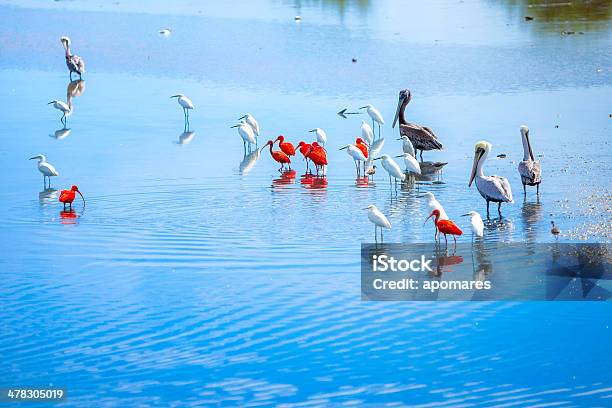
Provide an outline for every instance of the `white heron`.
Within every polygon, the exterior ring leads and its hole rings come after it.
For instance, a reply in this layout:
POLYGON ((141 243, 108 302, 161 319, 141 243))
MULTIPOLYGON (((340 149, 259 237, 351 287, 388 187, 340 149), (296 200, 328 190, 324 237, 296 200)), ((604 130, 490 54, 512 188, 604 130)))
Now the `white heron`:
POLYGON ((503 177, 495 175, 491 176, 485 176, 483 170, 484 164, 492 147, 490 143, 485 141, 481 141, 475 144, 475 154, 470 179, 468 184, 469 188, 475 179, 477 189, 482 197, 486 200, 487 206, 487 217, 489 217, 489 203, 492 201, 498 203, 498 212, 501 218, 501 202, 514 203, 510 185, 507 179, 503 177))
POLYGON ((484 231, 484 224, 482 218, 478 212, 474 211, 470 211, 462 216, 470 216, 470 223, 472 231, 472 241, 474 238, 474 236, 479 237, 483 237, 484 231))
MULTIPOLYGON (((444 209, 440 203, 435 197, 433 193, 429 192, 426 192, 421 195, 417 197, 422 198, 427 198, 427 213, 431 214, 434 210, 438 210, 439 216, 439 220, 450 220, 444 209)), ((439 232, 436 226, 435 229, 435 237, 439 239, 439 232)))
POLYGON ((253 128, 245 120, 241 120, 237 125, 231 126, 231 128, 238 128, 238 132, 240 136, 243 140, 244 150, 246 151, 247 142, 249 145, 249 152, 252 144, 256 144, 257 142, 254 132, 253 128))
POLYGON ((69 70, 70 74, 70 80, 72 80, 72 73, 75 72, 78 74, 80 79, 85 72, 85 64, 84 60, 80 57, 71 53, 70 46, 71 42, 70 38, 66 36, 61 36, 60 40, 65 50, 65 56, 66 64, 69 70))
POLYGON ((327 135, 325 131, 323 129, 319 128, 316 128, 311 130, 308 132, 315 133, 317 140, 317 142, 323 145, 326 145, 327 141, 327 135))
POLYGON ((382 160, 382 165, 389 175, 389 180, 391 185, 391 178, 393 177, 397 183, 397 180, 404 181, 406 177, 406 173, 403 173, 399 165, 387 154, 383 154, 383 155, 374 159, 375 160, 382 160))
POLYGON ((435 197, 433 193, 429 192, 426 192, 418 197, 427 199, 427 211, 430 215, 433 211, 437 209, 440 213, 439 220, 448 220, 449 218, 446 213, 444 209, 440 203, 435 197))
POLYGON ((362 120, 361 128, 361 132, 362 138, 366 141, 368 145, 371 145, 373 141, 373 131, 371 126, 364 120, 362 120))
POLYGON ((72 110, 71 105, 59 100, 53 100, 48 103, 48 105, 53 105, 54 108, 62 112, 62 116, 60 120, 62 124, 66 125, 66 117, 71 115, 72 114, 72 110))
POLYGON ((378 123, 379 135, 378 135, 380 138, 380 127, 385 124, 384 120, 380 111, 370 104, 369 104, 359 108, 362 109, 367 109, 368 114, 372 120, 372 127, 374 127, 374 122, 378 123))
POLYGON ((381 243, 383 240, 383 228, 389 229, 391 228, 391 224, 385 215, 375 206, 375 205, 371 204, 364 208, 368 210, 368 217, 369 221, 373 223, 375 227, 375 241, 377 241, 377 229, 380 228, 381 232, 381 243))
POLYGON ((54 166, 46 161, 45 155, 40 154, 30 158, 29 160, 38 159, 38 163, 37 166, 39 171, 43 176, 43 181, 46 188, 46 183, 47 177, 49 182, 49 188, 50 184, 51 177, 59 176, 59 173, 54 166))
POLYGON ((407 172, 421 175, 421 170, 419 162, 411 155, 408 153, 404 153, 404 154, 396 156, 394 157, 399 158, 403 158, 405 163, 406 169, 407 172))
POLYGON ((416 157, 416 153, 413 145, 408 136, 404 135, 403 135, 398 139, 396 140, 402 140, 402 148, 403 152, 409 154, 414 157, 416 157))
POLYGON ((364 154, 363 151, 356 146, 352 144, 348 144, 338 150, 342 150, 346 149, 348 154, 348 155, 352 157, 355 163, 357 175, 359 178, 360 172, 360 162, 364 162, 364 164, 367 160, 367 159, 364 154))
POLYGON ((189 125, 189 110, 193 110, 194 106, 192 102, 188 97, 183 94, 178 94, 170 97, 171 98, 178 98, 177 101, 180 106, 181 106, 184 112, 185 123, 189 125))
POLYGON ((518 169, 524 189, 524 194, 526 194, 526 186, 536 186, 537 194, 539 194, 539 185, 541 182, 541 166, 539 161, 535 160, 531 147, 529 136, 529 130, 526 125, 522 125, 520 129, 524 153, 523 160, 518 165, 518 169))
POLYGON ((260 128, 258 123, 254 116, 249 113, 248 113, 238 119, 239 120, 244 120, 250 125, 254 132, 256 136, 260 136, 260 128))

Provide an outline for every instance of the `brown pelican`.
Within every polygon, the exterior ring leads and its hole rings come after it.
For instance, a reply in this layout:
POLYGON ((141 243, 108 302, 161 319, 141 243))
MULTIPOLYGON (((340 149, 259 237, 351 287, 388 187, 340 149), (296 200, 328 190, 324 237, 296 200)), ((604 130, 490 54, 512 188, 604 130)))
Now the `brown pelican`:
POLYGON ((421 149, 420 157, 422 161, 422 152, 425 150, 439 150, 443 148, 442 144, 437 138, 430 128, 407 122, 404 115, 405 109, 411 99, 411 94, 409 90, 400 90, 398 104, 392 127, 394 127, 399 118, 400 126, 400 136, 406 136, 412 143, 417 152, 421 149))
POLYGON ((529 130, 526 125, 522 125, 520 129, 524 154, 523 160, 518 164, 518 169, 524 189, 524 194, 526 194, 526 185, 533 186, 535 185, 537 190, 537 194, 539 194, 539 185, 541 182, 541 169, 540 162, 535 160, 532 151, 529 138, 529 130))
POLYGON ((70 47, 71 41, 69 37, 63 36, 59 39, 63 45, 65 49, 65 54, 66 64, 70 72, 70 80, 72 80, 72 73, 75 72, 79 74, 79 80, 84 72, 85 74, 85 65, 84 60, 80 57, 76 55, 71 55, 70 47))
POLYGON ((489 217, 489 203, 492 201, 498 203, 498 212, 501 217, 501 202, 513 203, 512 191, 509 183, 507 179, 496 175, 490 176, 486 176, 483 171, 484 163, 492 147, 490 143, 485 141, 481 141, 475 144, 475 155, 469 183, 470 187, 475 178, 477 188, 482 197, 487 201, 487 217, 489 217))

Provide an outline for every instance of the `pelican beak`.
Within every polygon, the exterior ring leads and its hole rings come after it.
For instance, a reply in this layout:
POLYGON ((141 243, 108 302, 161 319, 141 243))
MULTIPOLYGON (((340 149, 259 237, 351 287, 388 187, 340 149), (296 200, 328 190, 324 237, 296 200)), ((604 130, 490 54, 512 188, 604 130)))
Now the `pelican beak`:
POLYGON ((532 161, 535 161, 533 153, 531 147, 529 136, 529 130, 527 130, 526 134, 525 134, 527 142, 529 154, 531 158, 532 161))
POLYGON ((478 164, 481 158, 484 153, 484 150, 480 149, 478 149, 475 154, 470 179, 467 187, 471 187, 472 182, 475 178, 478 164))
POLYGON ((392 126, 392 128, 394 128, 397 122, 399 117, 400 111, 402 107, 403 102, 403 98, 400 97, 398 101, 398 103, 392 126))

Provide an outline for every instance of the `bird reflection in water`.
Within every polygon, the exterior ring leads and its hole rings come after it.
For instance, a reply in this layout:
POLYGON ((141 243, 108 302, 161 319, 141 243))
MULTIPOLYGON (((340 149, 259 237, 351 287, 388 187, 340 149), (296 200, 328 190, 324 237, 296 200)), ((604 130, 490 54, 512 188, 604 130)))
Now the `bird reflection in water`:
POLYGON ((48 136, 54 138, 57 140, 61 140, 69 136, 71 132, 71 129, 64 126, 63 128, 57 130, 52 134, 48 136))
POLYGON ((479 240, 474 243, 472 251, 473 275, 473 281, 485 281, 488 277, 493 271, 493 267, 492 263, 489 258, 489 254, 487 248, 486 250, 485 243, 481 240, 479 240))
POLYGON ((193 131, 185 131, 179 135, 178 139, 179 140, 175 143, 179 145, 184 145, 188 144, 193 140, 195 136, 195 132, 193 131))
POLYGON ((74 209, 69 209, 71 210, 64 210, 60 211, 60 223, 66 225, 72 225, 77 224, 78 220, 79 216, 80 217, 74 209))
POLYGON ((360 188, 369 187, 370 185, 370 180, 368 175, 362 177, 358 177, 355 179, 355 183, 356 187, 360 188))
POLYGON ((58 196, 58 191, 57 189, 49 188, 45 188, 43 191, 39 192, 39 202, 41 206, 52 204, 56 204, 58 196))
POLYGON ((72 98, 81 96, 85 91, 85 82, 86 81, 78 79, 80 80, 75 80, 68 83, 67 90, 67 100, 71 102, 72 98))
POLYGON ((239 174, 244 175, 248 174, 252 170, 259 159, 261 151, 258 149, 256 149, 250 153, 245 152, 242 160, 239 165, 239 174))
POLYGON ((272 186, 275 187, 281 187, 289 185, 294 183, 295 181, 296 175, 296 171, 292 169, 290 170, 286 170, 281 173, 280 177, 277 178, 272 181, 272 186))
POLYGON ((456 254, 456 247, 449 255, 448 247, 442 248, 440 244, 436 243, 435 249, 433 255, 434 260, 435 258, 435 269, 430 272, 430 276, 439 277, 445 272, 452 272, 453 270, 450 266, 461 264, 464 260, 462 256, 456 254))
POLYGON ((319 190, 326 189, 328 185, 327 177, 314 175, 311 173, 307 173, 302 175, 300 179, 300 184, 305 188, 311 190, 319 190))
POLYGON ((523 222, 523 226, 526 237, 526 241, 533 244, 536 240, 537 234, 537 225, 542 219, 542 206, 539 200, 539 196, 536 196, 536 201, 528 202, 526 196, 523 202, 522 210, 521 211, 521 215, 523 222))

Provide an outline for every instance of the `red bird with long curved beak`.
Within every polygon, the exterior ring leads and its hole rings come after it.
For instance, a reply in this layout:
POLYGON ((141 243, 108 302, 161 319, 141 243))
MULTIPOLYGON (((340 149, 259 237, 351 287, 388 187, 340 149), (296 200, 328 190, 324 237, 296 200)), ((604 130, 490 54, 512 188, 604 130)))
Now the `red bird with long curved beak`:
POLYGON ((312 149, 309 155, 310 160, 314 163, 318 174, 319 168, 327 165, 328 163, 326 154, 326 150, 317 142, 312 142, 311 145, 312 149))
POLYGON ((277 162, 281 164, 279 171, 281 171, 281 173, 284 168, 285 163, 286 164, 290 165, 291 161, 288 155, 282 151, 277 151, 273 150, 274 141, 270 140, 259 150, 263 150, 266 146, 269 146, 270 153, 273 159, 277 162))
POLYGON ((367 145, 363 140, 362 138, 357 138, 355 142, 355 146, 359 148, 363 153, 366 159, 368 158, 369 150, 367 145))
POLYGON ((307 172, 309 170, 308 166, 310 151, 311 153, 312 148, 311 144, 307 143, 303 141, 300 141, 297 147, 300 152, 303 156, 306 161, 306 168, 307 172))
POLYGON ((434 209, 428 218, 425 220, 424 225, 430 218, 435 216, 434 223, 438 231, 443 234, 445 238, 445 242, 447 243, 447 234, 452 235, 456 245, 456 236, 460 236, 464 233, 459 228, 453 221, 449 220, 440 220, 440 212, 438 209, 434 209))
POLYGON ((290 157, 295 155, 295 148, 292 143, 284 141, 284 135, 279 135, 274 142, 279 141, 279 146, 282 152, 283 152, 288 156, 290 157))
POLYGON ((63 203, 64 207, 64 212, 66 209, 66 204, 69 204, 69 209, 72 210, 72 204, 76 196, 77 192, 81 197, 83 201, 83 202, 85 206, 85 200, 82 194, 76 185, 73 185, 70 190, 63 190, 60 192, 59 201, 63 203))

